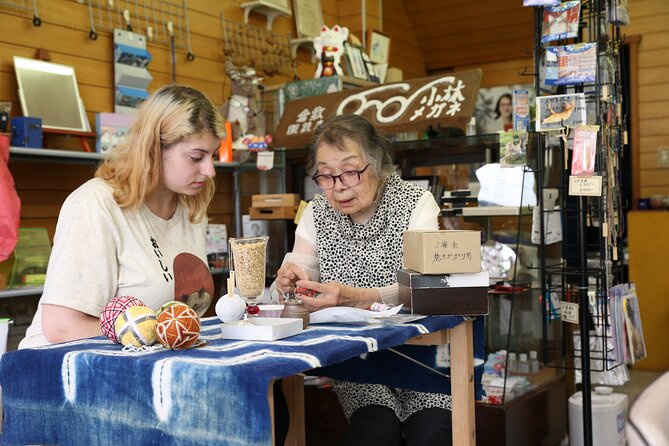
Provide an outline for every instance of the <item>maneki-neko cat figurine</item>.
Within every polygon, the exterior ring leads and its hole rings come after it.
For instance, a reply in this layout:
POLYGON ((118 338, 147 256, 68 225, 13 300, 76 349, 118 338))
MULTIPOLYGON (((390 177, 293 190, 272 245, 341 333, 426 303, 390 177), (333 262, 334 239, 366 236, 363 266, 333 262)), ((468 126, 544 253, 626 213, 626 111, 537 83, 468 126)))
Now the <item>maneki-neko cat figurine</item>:
POLYGON ((321 35, 314 39, 314 49, 317 57, 321 57, 314 76, 316 78, 330 76, 343 75, 343 71, 341 65, 341 60, 344 50, 344 44, 348 38, 349 34, 348 28, 336 25, 331 29, 324 25, 321 29, 321 35))

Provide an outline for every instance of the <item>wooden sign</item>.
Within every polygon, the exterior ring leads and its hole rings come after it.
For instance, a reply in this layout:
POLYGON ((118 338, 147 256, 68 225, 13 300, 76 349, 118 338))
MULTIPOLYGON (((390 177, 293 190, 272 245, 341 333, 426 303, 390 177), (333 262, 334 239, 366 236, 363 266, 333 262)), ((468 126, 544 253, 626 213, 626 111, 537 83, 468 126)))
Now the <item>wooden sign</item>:
POLYGON ((277 147, 295 148, 302 147, 310 143, 316 128, 331 116, 346 114, 358 114, 367 118, 379 129, 387 133, 424 130, 428 125, 440 124, 441 126, 464 127, 473 113, 482 74, 480 69, 382 85, 361 89, 355 89, 300 99, 286 103, 284 112, 274 135, 274 142, 277 147))

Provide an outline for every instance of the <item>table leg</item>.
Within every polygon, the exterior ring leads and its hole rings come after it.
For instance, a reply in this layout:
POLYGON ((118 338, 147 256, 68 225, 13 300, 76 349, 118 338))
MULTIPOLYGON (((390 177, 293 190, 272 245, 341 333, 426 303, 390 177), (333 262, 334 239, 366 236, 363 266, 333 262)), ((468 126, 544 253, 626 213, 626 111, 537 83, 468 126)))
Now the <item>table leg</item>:
POLYGON ((474 384, 473 359, 473 323, 469 319, 450 329, 451 370, 452 417, 453 445, 472 446, 476 444, 475 423, 474 384))
POLYGON ((306 442, 305 439, 305 420, 304 397, 304 379, 302 375, 297 375, 282 379, 283 391, 285 395, 289 411, 290 419, 290 425, 285 444, 287 446, 304 446, 306 442))

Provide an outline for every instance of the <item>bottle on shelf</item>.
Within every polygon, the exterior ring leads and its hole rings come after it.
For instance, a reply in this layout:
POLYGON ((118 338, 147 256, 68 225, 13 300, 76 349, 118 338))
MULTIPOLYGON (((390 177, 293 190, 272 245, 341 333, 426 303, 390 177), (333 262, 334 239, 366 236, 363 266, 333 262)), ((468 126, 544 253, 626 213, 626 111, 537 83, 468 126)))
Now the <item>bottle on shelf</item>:
POLYGON ((530 365, 529 365, 527 353, 520 353, 519 355, 519 359, 517 365, 517 369, 518 373, 529 374, 530 372, 530 365))
POLYGON ((539 372, 540 368, 540 364, 538 358, 537 351, 533 350, 529 352, 529 372, 531 373, 535 373, 539 372))
POLYGON ((466 128, 466 136, 472 136, 476 135, 476 118, 472 116, 466 128))
POLYGON ((507 375, 508 376, 509 376, 514 373, 518 373, 517 355, 513 352, 509 352, 508 354, 506 367, 507 375))

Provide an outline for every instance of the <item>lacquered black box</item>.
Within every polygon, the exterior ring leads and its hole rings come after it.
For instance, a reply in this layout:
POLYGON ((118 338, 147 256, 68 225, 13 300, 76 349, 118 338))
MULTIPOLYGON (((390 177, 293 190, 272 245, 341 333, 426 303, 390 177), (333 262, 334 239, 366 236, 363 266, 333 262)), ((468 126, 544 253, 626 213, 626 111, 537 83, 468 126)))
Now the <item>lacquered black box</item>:
POLYGON ((401 304, 413 314, 430 315, 488 315, 488 290, 489 280, 487 272, 471 273, 437 274, 422 274, 409 269, 400 269, 397 273, 397 279, 399 287, 399 299, 401 304))

